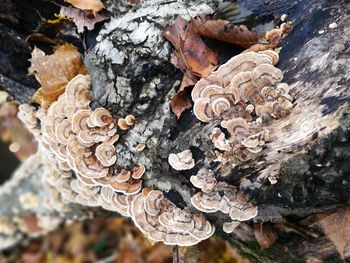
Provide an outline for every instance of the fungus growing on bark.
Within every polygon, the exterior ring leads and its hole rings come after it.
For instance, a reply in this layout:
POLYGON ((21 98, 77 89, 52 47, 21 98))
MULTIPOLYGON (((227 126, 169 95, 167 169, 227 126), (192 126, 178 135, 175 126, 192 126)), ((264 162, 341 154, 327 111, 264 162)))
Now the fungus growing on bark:
POLYGON ((223 225, 223 231, 226 233, 232 233, 240 223, 239 221, 233 221, 229 222, 224 222, 223 225))
POLYGON ((226 139, 224 134, 217 127, 212 131, 211 138, 216 148, 223 151, 234 151, 243 152, 239 155, 241 160, 249 159, 250 154, 255 154, 261 151, 263 146, 268 138, 268 130, 264 127, 266 122, 274 118, 281 118, 289 114, 292 108, 292 97, 288 94, 289 88, 286 83, 281 83, 283 76, 283 72, 274 66, 279 61, 279 56, 277 52, 270 50, 266 50, 259 52, 244 52, 232 58, 206 78, 202 78, 194 87, 191 95, 194 102, 193 112, 198 119, 204 122, 209 122, 215 117, 222 120, 221 126, 229 132, 230 138, 226 139))
MULTIPOLYGON (((136 165, 127 169, 112 168, 117 159, 117 151, 113 144, 119 139, 112 114, 103 108, 98 108, 92 111, 89 106, 91 96, 89 88, 90 83, 89 76, 78 75, 69 82, 64 93, 46 110, 38 110, 28 105, 21 105, 20 110, 21 118, 34 133, 39 142, 39 150, 46 154, 44 174, 45 182, 53 192, 50 203, 55 204, 62 209, 68 208, 63 204, 71 202, 93 207, 100 206, 108 210, 114 211, 126 216, 131 216, 135 223, 150 239, 176 245, 193 245, 211 236, 215 229, 201 214, 191 214, 188 209, 180 209, 168 200, 161 191, 145 189, 140 193, 142 189, 142 177, 146 170, 145 165, 136 165)), ((169 163, 176 169, 190 169, 194 167, 194 162, 190 149, 176 154, 169 155, 169 163)), ((135 116, 129 115, 123 118, 125 127, 129 128, 135 124, 135 116)))
POLYGON ((204 192, 211 192, 215 187, 217 183, 217 181, 214 176, 214 173, 210 170, 206 168, 203 168, 198 171, 197 175, 189 177, 192 184, 196 187, 201 189, 204 192))
POLYGON ((197 209, 203 212, 212 213, 220 211, 230 216, 233 221, 246 221, 252 219, 258 214, 258 208, 249 203, 247 196, 239 192, 235 187, 223 182, 219 182, 215 179, 214 172, 203 167, 195 176, 191 176, 191 182, 197 187, 202 190, 190 198, 192 205, 197 209))
POLYGON ((161 191, 145 189, 141 193, 131 200, 129 212, 137 227, 152 240, 157 241, 162 241, 166 244, 171 245, 190 246, 198 243, 202 240, 206 239, 214 233, 215 229, 201 214, 192 214, 186 209, 182 209, 178 208, 165 197, 161 191))
POLYGON ((173 168, 176 170, 186 170, 194 168, 195 162, 193 158, 192 153, 190 150, 185 150, 181 152, 176 154, 174 153, 170 154, 168 158, 168 161, 172 168, 173 168))

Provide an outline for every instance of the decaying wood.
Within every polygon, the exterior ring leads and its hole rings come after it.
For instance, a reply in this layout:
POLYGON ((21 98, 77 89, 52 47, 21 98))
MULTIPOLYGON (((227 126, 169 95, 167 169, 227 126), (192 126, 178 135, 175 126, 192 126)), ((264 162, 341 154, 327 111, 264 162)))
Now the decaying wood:
MULTIPOLYGON (((115 15, 99 33, 96 45, 85 53, 85 61, 92 79, 92 87, 95 99, 92 107, 104 106, 118 117, 133 113, 138 121, 138 125, 123 136, 116 146, 118 154, 117 166, 127 168, 136 163, 143 163, 147 169, 144 179, 144 185, 165 191, 168 198, 180 206, 191 206, 190 198, 196 191, 189 181, 189 176, 195 174, 201 167, 211 165, 219 178, 237 186, 252 197, 252 201, 259 206, 259 213, 255 221, 282 222, 285 216, 304 217, 314 213, 329 211, 347 204, 349 199, 350 170, 349 157, 350 148, 349 137, 350 123, 349 90, 347 86, 349 79, 349 45, 350 33, 346 26, 350 24, 349 5, 342 1, 337 1, 331 4, 326 1, 296 1, 287 5, 278 0, 259 3, 261 19, 270 15, 279 16, 286 12, 294 27, 293 31, 284 39, 278 66, 284 73, 284 80, 291 85, 291 94, 295 99, 292 112, 288 117, 272 122, 270 128, 271 138, 260 155, 246 163, 230 163, 223 165, 213 162, 216 158, 209 136, 218 121, 207 124, 199 123, 189 110, 177 121, 170 109, 170 103, 180 82, 181 73, 175 70, 169 61, 171 47, 161 35, 161 30, 172 22, 177 15, 186 16, 214 12, 215 4, 211 1, 167 2, 146 0, 136 6, 129 6, 121 1, 108 2, 107 8, 115 15), (186 150, 192 149, 196 163, 195 169, 185 172, 178 172, 169 167, 167 159, 170 153, 186 150), (139 144, 146 144, 145 150, 138 152, 135 148, 139 144), (328 25, 335 22, 338 27, 330 29, 328 25)), ((12 92, 14 96, 23 101, 23 96, 12 82, 11 78, 0 75, 0 86, 12 92)), ((219 227, 227 218, 222 214, 217 213, 208 215, 209 220, 219 227)), ((3 208, 1 216, 12 216, 11 208, 3 208)), ((13 197, 0 194, 0 203, 13 197)), ((313 253, 311 249, 299 253, 304 256, 313 253)), ((335 253, 334 246, 327 253, 335 253)), ((248 0, 245 6, 252 7, 248 0)), ((259 15, 259 11, 255 6, 254 11, 259 15)), ((30 90, 23 85, 23 90, 30 90)))

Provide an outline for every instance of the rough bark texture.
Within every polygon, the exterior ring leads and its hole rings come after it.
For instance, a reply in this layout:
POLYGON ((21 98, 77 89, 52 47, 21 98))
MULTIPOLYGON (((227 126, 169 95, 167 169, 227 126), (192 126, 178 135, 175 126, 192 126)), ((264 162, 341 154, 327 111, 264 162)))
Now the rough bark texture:
MULTIPOLYGON (((349 43, 350 33, 346 26, 350 24, 349 5, 344 1, 307 1, 288 3, 275 0, 253 5, 257 1, 243 1, 244 5, 254 11, 261 20, 286 13, 294 26, 293 32, 284 39, 278 66, 284 71, 284 80, 292 86, 291 94, 295 99, 292 113, 284 119, 272 122, 270 127, 271 137, 263 152, 249 162, 239 163, 233 160, 229 165, 222 166, 214 162, 213 147, 209 138, 211 129, 217 125, 215 121, 206 125, 199 122, 189 110, 177 121, 171 110, 170 102, 175 93, 182 75, 169 62, 171 47, 161 35, 161 30, 179 15, 187 17, 203 13, 212 13, 215 9, 215 2, 203 1, 184 2, 144 1, 138 6, 129 6, 120 1, 107 1, 106 5, 113 17, 98 34, 96 45, 86 51, 85 62, 90 72, 95 100, 93 106, 103 105, 118 117, 133 113, 139 121, 135 127, 122 136, 116 147, 118 154, 117 166, 126 168, 136 164, 144 164, 147 169, 144 179, 144 185, 166 191, 168 198, 180 206, 191 206, 190 198, 196 191, 189 181, 189 176, 196 173, 202 166, 211 166, 220 179, 232 183, 251 195, 253 202, 259 206, 259 213, 255 221, 282 222, 285 216, 304 217, 314 213, 329 211, 335 208, 347 205, 349 198, 350 169, 349 158, 350 148, 349 137, 350 123, 349 90, 347 86, 349 79, 349 43), (167 160, 168 154, 191 148, 197 165, 192 170, 180 173, 169 167, 167 160), (141 143, 146 145, 145 151, 137 152, 135 146, 141 143), (337 28, 331 29, 327 25, 337 22, 337 28)), ((248 241, 238 234, 248 232, 249 225, 243 224, 234 236, 226 236, 254 258, 263 261, 276 257, 283 258, 277 247, 270 255, 254 251, 253 245, 248 246, 240 241, 248 241)), ((0 86, 12 92, 15 98, 23 101, 34 91, 24 82, 18 82, 8 74, 0 73, 0 86)), ((315 247, 323 240, 313 243, 313 237, 305 237, 310 248, 304 250, 297 246, 300 236, 295 238, 290 254, 304 256, 317 254, 315 247)), ((211 222, 219 226, 227 218, 222 214, 216 213, 208 216, 211 222)), ((0 208, 1 215, 9 217, 13 215, 12 205, 0 208)), ((0 204, 18 194, 14 192, 5 194, 0 191, 0 204)), ((40 177, 40 166, 31 172, 37 175, 25 181, 40 177)), ((328 245, 327 255, 334 253, 334 247, 328 245)), ((43 189, 33 182, 32 189, 43 189)))

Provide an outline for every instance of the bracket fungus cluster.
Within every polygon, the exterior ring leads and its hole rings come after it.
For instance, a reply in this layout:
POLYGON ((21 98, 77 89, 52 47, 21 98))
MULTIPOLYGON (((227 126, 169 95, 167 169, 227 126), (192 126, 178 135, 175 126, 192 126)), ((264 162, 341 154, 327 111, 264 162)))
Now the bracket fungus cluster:
POLYGON ((156 190, 144 189, 142 193, 133 198, 130 202, 129 213, 134 221, 138 228, 152 240, 157 241, 162 241, 166 244, 173 245, 190 246, 198 243, 202 240, 209 238, 215 232, 215 227, 210 224, 202 214, 191 214, 188 209, 181 209, 177 207, 165 197, 162 191, 156 190))
POLYGON ((191 94, 194 102, 193 112, 200 121, 209 122, 215 118, 221 120, 221 127, 226 129, 230 135, 230 139, 225 139, 225 134, 221 132, 219 128, 214 129, 211 137, 214 144, 218 149, 225 151, 247 150, 249 152, 254 154, 262 150, 262 147, 268 138, 268 131, 264 126, 269 120, 284 117, 291 112, 293 99, 289 94, 289 86, 285 83, 281 83, 283 76, 282 71, 275 67, 279 59, 278 53, 272 50, 264 50, 266 51, 255 52, 251 51, 242 53, 232 58, 206 78, 202 78, 194 87, 191 94))
POLYGON ((238 224, 237 222, 250 220, 258 214, 258 208, 250 203, 246 195, 238 191, 235 187, 224 182, 217 181, 212 170, 205 168, 201 168, 198 173, 190 178, 191 183, 196 187, 202 190, 196 194, 191 198, 191 202, 194 207, 200 211, 207 213, 214 213, 219 211, 229 215, 232 222, 228 222, 224 224, 223 228, 225 232, 232 232, 233 230, 238 224))
MULTIPOLYGON (((180 245, 185 246, 195 244, 212 235, 215 229, 202 214, 191 214, 188 209, 179 209, 165 197, 160 190, 142 189, 142 177, 146 169, 144 165, 135 166, 130 169, 118 169, 115 165, 118 155, 114 144, 118 142, 117 126, 123 130, 127 130, 137 122, 132 114, 116 122, 110 112, 103 108, 91 109, 89 105, 91 101, 89 76, 78 75, 68 83, 64 93, 46 109, 42 108, 37 109, 32 106, 24 104, 19 106, 19 117, 35 136, 39 143, 39 147, 45 167, 43 180, 49 189, 53 189, 49 202, 58 209, 68 209, 67 203, 76 203, 91 207, 100 206, 107 210, 113 211, 132 218, 138 228, 150 238, 155 241, 162 241, 167 244, 180 245)), ((185 162, 187 166, 194 166, 191 152, 185 152, 184 154, 176 157, 185 162)))

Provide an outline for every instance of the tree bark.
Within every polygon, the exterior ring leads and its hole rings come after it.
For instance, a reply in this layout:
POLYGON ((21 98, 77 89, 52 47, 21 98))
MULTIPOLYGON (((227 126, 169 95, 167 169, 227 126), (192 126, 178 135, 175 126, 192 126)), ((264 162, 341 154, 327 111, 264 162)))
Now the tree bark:
MULTIPOLYGON (((315 213, 331 211, 336 208, 346 206, 349 199, 350 169, 349 158, 350 148, 349 137, 350 123, 349 90, 347 86, 349 79, 349 45, 350 33, 346 26, 350 23, 350 8, 346 1, 292 1, 288 3, 279 0, 263 1, 242 1, 241 5, 253 11, 258 18, 263 20, 286 13, 293 24, 293 31, 284 39, 278 66, 284 73, 284 79, 291 87, 291 94, 295 99, 291 114, 284 119, 273 121, 269 127, 271 138, 262 152, 253 159, 244 163, 231 162, 225 165, 216 165, 210 138, 211 130, 219 123, 214 121, 208 124, 199 123, 190 109, 177 120, 169 107, 183 74, 171 66, 169 58, 172 49, 170 45, 161 35, 163 28, 174 21, 177 15, 186 17, 215 12, 215 1, 144 1, 134 7, 119 1, 107 1, 106 6, 113 16, 98 34, 96 44, 85 52, 84 59, 90 73, 94 98, 93 107, 104 106, 118 117, 133 113, 138 119, 137 125, 122 136, 116 147, 118 154, 116 166, 126 168, 143 163, 147 169, 144 179, 144 186, 157 188, 165 192, 167 197, 179 206, 191 206, 190 198, 196 191, 188 179, 204 166, 213 167, 218 179, 234 185, 250 195, 253 203, 259 207, 259 214, 253 221, 280 223, 291 217, 303 218, 315 213), (167 159, 170 153, 175 153, 191 148, 197 165, 191 171, 177 172, 169 166, 167 159), (135 148, 137 144, 146 144, 145 151, 137 152, 135 148), (328 27, 335 21, 337 28, 328 27)), ((252 231, 246 223, 236 233, 225 237, 235 243, 255 259, 264 262, 282 257, 280 251, 281 241, 274 248, 276 253, 257 252, 238 235, 252 231)), ((13 83, 13 77, 0 75, 0 86, 6 90, 12 91, 13 96, 23 102, 34 89, 28 85, 13 83)), ((292 240, 290 254, 294 257, 311 255, 304 251, 300 253, 299 237, 292 240)), ((228 219, 226 215, 217 213, 208 215, 209 220, 221 229, 221 223, 228 219)), ((0 193, 0 200, 9 200, 18 195, 15 191, 6 195, 0 193)), ((309 236, 303 239, 310 247, 317 246, 317 240, 309 236)), ((10 207, 6 206, 1 210, 1 216, 13 217, 10 207)), ((328 244, 327 256, 335 252, 334 247, 328 244)), ((40 177, 41 172, 38 166, 33 172, 40 177)), ((29 183, 35 177, 24 180, 29 183)), ((38 189, 34 182, 33 188, 38 189)))

